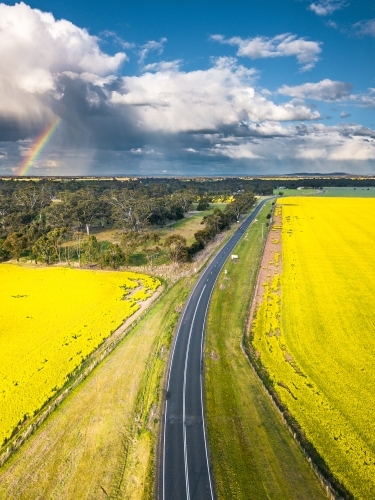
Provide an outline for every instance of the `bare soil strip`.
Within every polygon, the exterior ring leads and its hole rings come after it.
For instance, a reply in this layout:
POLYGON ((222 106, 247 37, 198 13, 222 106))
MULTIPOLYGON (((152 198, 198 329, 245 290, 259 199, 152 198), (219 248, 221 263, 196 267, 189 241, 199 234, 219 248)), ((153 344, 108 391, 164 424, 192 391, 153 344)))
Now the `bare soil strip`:
POLYGON ((273 216, 273 223, 267 237, 258 276, 253 299, 251 305, 248 324, 251 326, 256 311, 258 307, 262 302, 264 293, 263 286, 266 282, 271 282, 273 277, 277 274, 281 274, 282 268, 282 240, 281 231, 282 217, 281 212, 278 214, 273 216))

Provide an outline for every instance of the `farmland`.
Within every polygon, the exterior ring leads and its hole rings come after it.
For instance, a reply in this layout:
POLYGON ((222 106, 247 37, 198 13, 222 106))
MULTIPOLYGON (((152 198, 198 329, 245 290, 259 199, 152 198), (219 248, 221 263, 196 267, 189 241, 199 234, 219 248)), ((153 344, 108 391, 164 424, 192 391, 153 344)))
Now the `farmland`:
POLYGON ((278 195, 281 191, 284 197, 289 196, 307 196, 330 197, 363 197, 361 198, 375 197, 375 187, 371 186, 345 187, 323 187, 323 186, 318 189, 305 188, 301 189, 292 189, 288 188, 282 189, 275 189, 273 194, 278 195))
POLYGON ((26 268, 9 264, 0 264, 2 283, 0 293, 1 307, 0 348, 0 376, 1 382, 0 405, 2 409, 0 417, 0 442, 8 439, 16 426, 21 422, 30 418, 65 384, 69 377, 88 355, 92 352, 126 319, 140 308, 140 302, 150 297, 160 284, 159 280, 142 274, 127 272, 112 272, 77 270, 66 268, 26 268))
POLYGON ((269 273, 263 283, 264 293, 252 329, 253 345, 269 375, 276 392, 337 479, 358 499, 373 498, 375 493, 375 426, 373 415, 375 376, 373 360, 375 349, 375 308, 375 274, 373 264, 373 246, 375 231, 372 219, 375 207, 375 199, 326 198, 322 199, 297 197, 280 200, 277 210, 282 213, 282 257, 277 264, 279 270, 274 274, 269 273))

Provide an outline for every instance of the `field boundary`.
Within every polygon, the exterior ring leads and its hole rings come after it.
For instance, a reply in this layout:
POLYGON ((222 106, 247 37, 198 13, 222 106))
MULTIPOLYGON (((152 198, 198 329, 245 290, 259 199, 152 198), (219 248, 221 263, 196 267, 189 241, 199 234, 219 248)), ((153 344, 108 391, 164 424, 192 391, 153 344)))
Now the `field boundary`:
POLYGON ((253 289, 248 312, 243 331, 241 343, 241 348, 249 363, 252 369, 258 378, 265 392, 280 415, 285 425, 305 456, 311 467, 321 483, 328 498, 332 500, 354 500, 354 496, 336 479, 330 470, 324 459, 306 437, 302 429, 295 418, 290 414, 288 408, 281 400, 274 388, 272 380, 267 370, 258 357, 252 343, 252 337, 251 328, 257 312, 254 306, 254 302, 259 285, 260 274, 264 252, 271 233, 272 223, 270 223, 264 243, 255 285, 253 289))

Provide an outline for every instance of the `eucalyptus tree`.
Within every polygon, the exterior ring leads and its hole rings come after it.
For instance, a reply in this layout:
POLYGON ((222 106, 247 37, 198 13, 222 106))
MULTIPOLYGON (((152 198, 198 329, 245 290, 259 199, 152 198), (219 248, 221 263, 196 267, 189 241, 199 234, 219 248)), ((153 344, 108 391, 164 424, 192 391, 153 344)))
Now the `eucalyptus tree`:
POLYGON ((64 236, 67 232, 67 228, 65 227, 61 227, 63 228, 55 228, 49 232, 47 233, 47 237, 51 243, 54 250, 54 252, 59 262, 61 262, 62 250, 62 245, 64 240, 64 236))
POLYGON ((138 193, 125 188, 119 191, 111 191, 107 198, 108 202, 112 207, 112 216, 118 226, 125 230, 128 229, 137 232, 145 230, 149 224, 149 220, 152 214, 156 204, 155 200, 143 193, 138 193))
POLYGON ((94 235, 90 235, 87 239, 82 242, 82 246, 83 258, 88 264, 100 261, 101 246, 97 239, 94 235))
POLYGON ((178 234, 172 234, 165 239, 164 243, 164 247, 165 247, 170 258, 174 265, 176 265, 180 262, 188 261, 189 256, 187 248, 187 241, 182 235, 178 234))
POLYGON ((23 233, 17 232, 13 232, 8 235, 3 244, 3 248, 9 252, 18 262, 22 252, 27 249, 28 242, 26 237, 23 233))
POLYGON ((35 262, 40 261, 49 264, 51 263, 55 254, 55 251, 52 240, 46 235, 43 235, 38 239, 32 247, 32 251, 34 255, 35 262))
POLYGON ((92 190, 86 189, 82 189, 77 191, 70 196, 69 203, 70 204, 69 209, 71 217, 74 220, 78 223, 79 227, 84 227, 86 231, 87 235, 90 235, 90 228, 94 220, 98 217, 99 213, 99 201, 95 194, 92 190))
POLYGON ((109 243, 109 244, 105 251, 101 253, 101 265, 105 267, 111 267, 115 269, 122 265, 126 263, 126 257, 123 251, 119 245, 114 243, 109 243))

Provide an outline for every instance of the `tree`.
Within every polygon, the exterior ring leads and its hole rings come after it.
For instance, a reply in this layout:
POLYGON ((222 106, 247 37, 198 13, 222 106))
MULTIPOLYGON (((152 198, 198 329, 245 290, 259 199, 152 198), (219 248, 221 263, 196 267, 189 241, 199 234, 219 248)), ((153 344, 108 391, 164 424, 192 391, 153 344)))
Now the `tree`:
POLYGON ((107 267, 111 267, 117 269, 121 265, 125 264, 126 257, 120 246, 117 244, 109 243, 107 248, 101 255, 101 262, 103 266, 107 267))
POLYGON ((164 246, 166 249, 170 258, 174 265, 176 265, 180 262, 187 261, 189 256, 188 251, 186 245, 186 239, 182 236, 178 234, 172 234, 166 238, 164 242, 164 246))
POLYGON ((87 235, 90 235, 90 228, 94 219, 98 216, 99 208, 99 202, 92 191, 82 189, 73 194, 70 199, 70 205, 71 217, 78 222, 80 227, 85 227, 87 235))
POLYGON ((11 199, 7 196, 4 195, 0 193, 0 227, 3 231, 4 230, 6 226, 6 217, 10 211, 11 199))
POLYGON ((175 202, 181 206, 184 213, 188 212, 191 209, 194 198, 194 197, 193 193, 188 190, 183 190, 181 191, 175 192, 172 196, 172 198, 175 202))
POLYGON ((225 210, 225 212, 229 214, 234 220, 239 220, 240 215, 246 213, 254 205, 255 199, 254 193, 251 191, 246 191, 241 194, 236 196, 234 201, 228 204, 225 210))
POLYGON ((127 261, 128 261, 130 256, 135 250, 139 245, 141 242, 140 243, 139 233, 137 233, 133 231, 127 231, 122 234, 120 242, 120 245, 123 251, 127 261))
POLYGON ((106 223, 109 223, 109 219, 111 218, 111 206, 108 201, 109 200, 105 197, 103 196, 99 199, 97 207, 97 215, 100 221, 100 224, 102 228, 104 228, 106 223))
POLYGON ((27 237, 28 245, 30 248, 33 246, 37 239, 44 235, 48 230, 44 219, 43 217, 39 219, 32 221, 26 228, 25 234, 27 237))
POLYGON ((55 227, 71 227, 73 224, 72 214, 69 205, 69 201, 65 200, 61 200, 53 203, 48 207, 44 211, 47 222, 50 226, 55 227))
POLYGON ((43 235, 36 241, 32 248, 36 264, 38 260, 39 260, 49 265, 52 261, 55 251, 52 240, 47 236, 43 235))
POLYGON ((153 264, 153 260, 161 253, 161 247, 157 246, 153 246, 155 247, 147 247, 143 248, 143 251, 145 254, 149 264, 152 268, 153 264))
POLYGON ((94 235, 90 235, 87 240, 85 240, 82 244, 82 249, 85 261, 88 263, 95 262, 98 260, 100 252, 100 244, 97 240, 97 239, 94 235))
POLYGON ((59 262, 61 262, 61 255, 63 238, 67 231, 67 228, 63 227, 64 228, 56 228, 51 231, 47 233, 47 237, 50 241, 54 249, 55 254, 58 259, 59 262))
POLYGON ((159 242, 161 238, 160 234, 156 231, 154 231, 146 233, 147 237, 147 241, 150 242, 157 243, 159 242))
POLYGON ((211 241, 212 237, 211 233, 207 229, 203 229, 198 231, 194 234, 194 236, 197 242, 201 241, 205 244, 209 243, 211 241))
POLYGON ((119 226, 125 229, 130 229, 135 232, 142 231, 147 227, 155 205, 155 200, 141 193, 138 194, 128 189, 124 189, 120 191, 112 191, 107 199, 112 208, 112 216, 119 226))
POLYGON ((226 213, 222 212, 219 208, 215 208, 212 214, 205 216, 202 221, 205 225, 205 230, 209 232, 211 236, 210 240, 217 234, 230 226, 230 216, 226 213))
POLYGON ((201 198, 199 201, 196 209, 198 210, 196 211, 201 211, 208 210, 210 206, 209 203, 209 201, 205 198, 201 198))
POLYGON ((81 266, 82 247, 83 239, 83 233, 80 231, 75 231, 73 235, 73 239, 75 240, 75 247, 79 263, 79 266, 81 266))
POLYGON ((15 191, 13 196, 15 205, 23 207, 26 211, 33 211, 40 210, 47 205, 51 204, 51 195, 44 184, 42 184, 39 186, 33 185, 22 188, 15 191))
POLYGON ((17 232, 13 232, 8 235, 3 244, 3 247, 10 252, 12 256, 16 258, 18 263, 21 253, 27 248, 27 238, 24 234, 17 232))
POLYGON ((4 261, 8 259, 10 255, 9 251, 4 247, 4 239, 1 239, 0 237, 0 262, 4 261))

